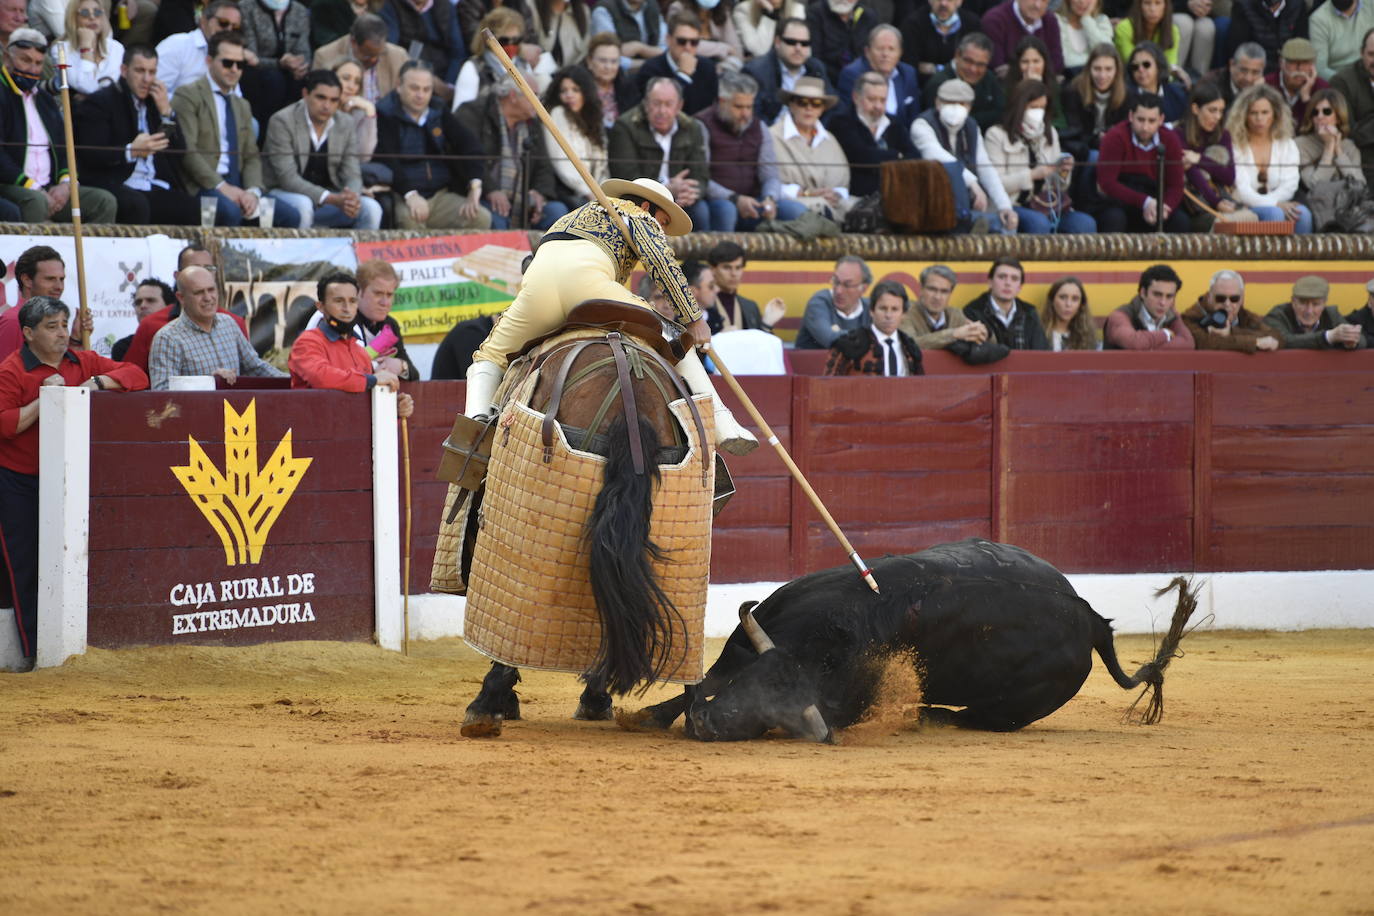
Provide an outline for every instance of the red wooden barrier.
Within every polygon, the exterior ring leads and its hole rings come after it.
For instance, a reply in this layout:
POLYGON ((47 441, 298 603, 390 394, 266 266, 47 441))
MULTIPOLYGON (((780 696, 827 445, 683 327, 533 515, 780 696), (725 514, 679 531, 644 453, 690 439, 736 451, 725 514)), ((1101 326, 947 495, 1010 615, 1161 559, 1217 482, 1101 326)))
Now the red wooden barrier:
POLYGON ((146 644, 243 644, 284 639, 368 640, 373 636, 373 527, 370 399, 338 392, 259 391, 243 393, 153 392, 103 397, 91 412, 91 450, 88 644, 106 648, 146 644), (197 481, 224 474, 247 499, 238 507, 217 511, 228 546, 172 469, 190 466, 197 481), (242 416, 237 436, 227 436, 226 403, 242 416), (288 431, 291 461, 278 468, 272 460, 288 431), (280 513, 270 526, 253 524, 261 511, 275 506, 280 513), (203 449, 207 465, 197 469, 190 437, 203 449))

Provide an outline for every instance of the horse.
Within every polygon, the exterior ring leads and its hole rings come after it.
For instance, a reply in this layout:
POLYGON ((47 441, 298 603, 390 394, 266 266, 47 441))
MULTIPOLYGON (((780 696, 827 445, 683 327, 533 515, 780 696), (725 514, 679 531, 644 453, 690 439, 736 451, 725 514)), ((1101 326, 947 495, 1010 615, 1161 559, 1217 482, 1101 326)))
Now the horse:
MULTIPOLYGON (((680 652, 673 639, 674 622, 683 633, 681 614, 658 580, 653 563, 664 559, 664 552, 651 540, 650 527, 655 493, 661 481, 660 466, 680 463, 692 442, 668 405, 681 397, 690 405, 699 443, 707 443, 704 424, 687 388, 663 354, 676 355, 662 338, 658 318, 640 307, 620 306, 642 315, 624 315, 631 320, 598 330, 594 338, 552 343, 551 349, 532 349, 543 341, 555 339, 562 329, 530 343, 524 352, 531 354, 530 372, 537 369, 540 375, 527 404, 544 415, 545 457, 552 423, 557 421, 571 447, 605 457, 601 485, 581 535, 588 554, 590 583, 600 624, 600 643, 593 663, 580 675, 586 685, 573 717, 582 720, 607 720, 613 717, 611 694, 623 695, 642 684, 644 688, 660 679, 680 652), (629 335, 642 333, 650 320, 659 339, 653 346, 629 335)), ((499 736, 505 720, 519 720, 518 668, 494 660, 478 694, 467 707, 460 733, 466 737, 499 736)), ((478 491, 470 517, 475 518, 482 493, 478 491)), ((476 527, 470 524, 465 539, 476 540, 476 527)))

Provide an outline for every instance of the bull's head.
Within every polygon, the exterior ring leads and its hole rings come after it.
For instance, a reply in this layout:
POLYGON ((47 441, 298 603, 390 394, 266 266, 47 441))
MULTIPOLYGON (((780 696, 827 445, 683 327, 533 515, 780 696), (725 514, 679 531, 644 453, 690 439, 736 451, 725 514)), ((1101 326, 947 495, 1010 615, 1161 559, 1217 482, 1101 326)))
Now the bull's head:
POLYGON ((775 645, 752 615, 753 602, 747 602, 740 609, 741 625, 760 656, 736 674, 710 699, 699 697, 689 711, 690 726, 695 737, 701 740, 747 740, 757 738, 776 728, 795 736, 819 742, 831 742, 833 737, 816 704, 814 672, 809 675, 789 653, 775 645))

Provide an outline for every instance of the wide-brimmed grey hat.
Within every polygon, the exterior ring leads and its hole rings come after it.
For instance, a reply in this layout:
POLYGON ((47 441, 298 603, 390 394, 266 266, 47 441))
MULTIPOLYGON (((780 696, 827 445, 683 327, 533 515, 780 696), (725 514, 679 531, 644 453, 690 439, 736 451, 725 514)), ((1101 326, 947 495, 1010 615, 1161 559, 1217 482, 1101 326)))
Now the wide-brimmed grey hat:
POLYGON ((779 97, 784 104, 788 104, 794 99, 819 99, 825 103, 825 110, 829 110, 838 103, 838 97, 826 92, 825 84, 820 78, 805 76, 797 79, 792 90, 779 90, 779 97))

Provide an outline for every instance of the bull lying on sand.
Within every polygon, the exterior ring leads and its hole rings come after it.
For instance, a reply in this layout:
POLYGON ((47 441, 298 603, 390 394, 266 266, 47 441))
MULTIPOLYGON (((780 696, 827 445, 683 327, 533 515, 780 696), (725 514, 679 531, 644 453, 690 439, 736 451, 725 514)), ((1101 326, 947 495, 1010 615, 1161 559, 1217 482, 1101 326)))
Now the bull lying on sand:
POLYGON ((748 740, 774 729, 818 741, 831 740, 832 730, 858 722, 875 701, 885 663, 895 654, 911 654, 922 680, 923 719, 979 729, 1011 732, 1052 713, 1076 695, 1091 670, 1094 650, 1123 690, 1146 684, 1156 692, 1142 718, 1148 724, 1160 719, 1163 675, 1196 605, 1196 591, 1178 577, 1160 595, 1177 588, 1179 598, 1170 628, 1154 659, 1128 677, 1117 662, 1110 623, 1091 608, 1052 565, 1017 547, 971 538, 909 555, 885 557, 872 565, 882 593, 875 596, 848 565, 809 575, 782 586, 751 612, 752 602, 741 609, 741 621, 703 681, 678 697, 631 715, 624 724, 667 727, 686 712, 688 736, 703 740, 748 740))

